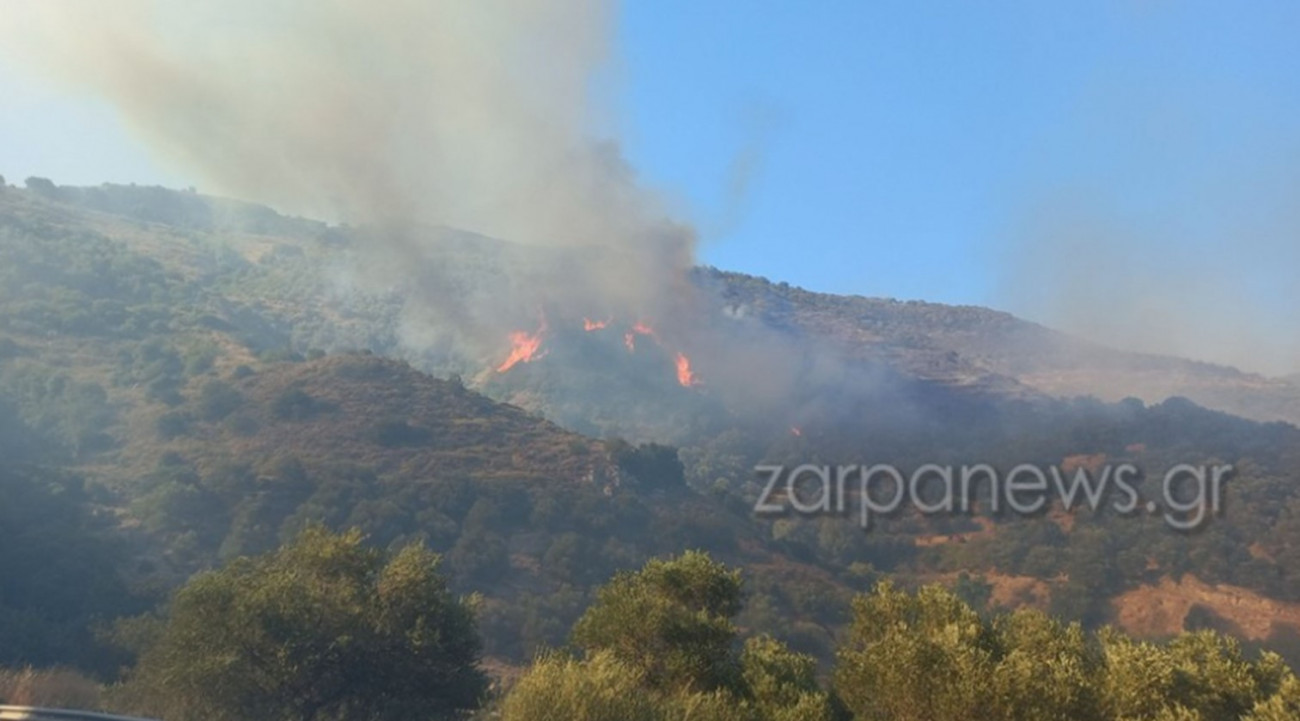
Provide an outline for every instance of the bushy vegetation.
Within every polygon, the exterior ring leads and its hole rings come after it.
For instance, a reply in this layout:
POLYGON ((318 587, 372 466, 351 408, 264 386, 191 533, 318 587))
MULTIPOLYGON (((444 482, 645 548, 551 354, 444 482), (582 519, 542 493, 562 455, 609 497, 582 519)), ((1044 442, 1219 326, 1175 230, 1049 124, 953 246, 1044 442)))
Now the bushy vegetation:
MULTIPOLYGON (((73 664, 97 672, 112 672, 121 657, 95 635, 95 626, 140 606, 117 571, 124 561, 125 547, 110 532, 110 524, 91 510, 89 493, 81 477, 20 461, 21 456, 38 437, 20 425, 0 431, 0 449, 12 452, 8 460, 0 459, 0 580, 0 666, 73 664)), ((13 420, 11 408, 0 398, 0 425, 13 420)))
POLYGON ((311 527, 282 549, 260 558, 240 558, 220 570, 198 575, 179 590, 151 634, 132 629, 143 642, 139 662, 116 693, 119 705, 167 719, 273 719, 313 721, 443 719, 477 706, 487 688, 486 679, 477 666, 480 648, 470 606, 449 594, 436 555, 412 545, 390 555, 362 545, 360 533, 336 535, 311 527))
POLYGON ((502 718, 513 721, 566 718, 578 721, 613 721, 617 719, 732 719, 822 721, 841 718, 865 721, 1041 721, 1045 719, 1108 721, 1195 719, 1199 721, 1257 721, 1296 717, 1298 680, 1275 654, 1248 659, 1235 642, 1214 632, 1185 633, 1164 643, 1140 642, 1110 629, 1095 635, 1030 609, 992 617, 981 615, 948 590, 934 585, 909 594, 886 583, 854 599, 851 631, 838 653, 829 690, 819 685, 815 662, 766 637, 751 637, 736 654, 734 629, 727 627, 727 612, 734 613, 741 601, 739 575, 699 554, 653 561, 638 573, 621 575, 603 589, 574 632, 581 656, 548 655, 539 659, 502 702, 502 718))
POLYGON ((640 572, 620 574, 598 592, 597 599, 574 628, 573 643, 582 657, 543 656, 504 699, 501 716, 508 721, 560 718, 588 721, 622 719, 730 719, 760 721, 831 721, 837 711, 828 693, 817 686, 815 661, 766 636, 750 638, 738 652, 738 631, 732 622, 743 604, 741 575, 695 551, 679 557, 650 561, 640 572))

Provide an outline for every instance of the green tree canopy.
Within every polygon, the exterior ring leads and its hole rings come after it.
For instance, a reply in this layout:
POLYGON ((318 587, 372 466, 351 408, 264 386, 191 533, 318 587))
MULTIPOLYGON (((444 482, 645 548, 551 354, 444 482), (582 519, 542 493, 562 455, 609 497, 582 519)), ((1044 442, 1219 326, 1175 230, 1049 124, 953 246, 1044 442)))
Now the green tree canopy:
POLYGON ((1038 721, 1049 719, 1076 721, 1231 721, 1297 718, 1300 686, 1276 654, 1265 653, 1255 660, 1245 659, 1236 642, 1212 631, 1184 633, 1163 644, 1136 641, 1112 629, 1090 636, 1077 623, 1065 624, 1035 610, 1022 610, 992 619, 981 617, 953 593, 934 585, 909 594, 883 582, 870 594, 856 598, 851 636, 840 650, 834 685, 855 719, 866 721, 1038 721))
POLYGON ((832 721, 835 709, 828 694, 817 685, 815 661, 768 637, 750 638, 740 651, 732 619, 741 609, 742 587, 740 575, 701 552, 689 552, 679 557, 650 561, 640 572, 620 574, 599 591, 597 602, 583 615, 574 631, 574 642, 587 652, 582 660, 550 655, 541 659, 517 684, 502 706, 504 721, 626 721, 639 718, 648 721, 832 721))
POLYGON ((735 685, 737 669, 732 649, 736 631, 731 620, 741 609, 741 579, 738 571, 731 571, 702 552, 688 552, 677 558, 651 560, 638 573, 621 573, 599 590, 596 603, 580 618, 573 631, 574 644, 589 652, 607 650, 617 659, 639 670, 652 687, 688 687, 706 691, 735 685))
POLYGON ((359 531, 337 535, 313 526, 281 550, 261 557, 237 559, 224 568, 196 576, 177 593, 155 641, 147 646, 123 690, 124 701, 136 710, 176 721, 198 720, 337 721, 439 719, 476 706, 486 690, 486 679, 477 666, 480 645, 471 608, 449 593, 435 554, 413 545, 391 555, 365 546, 359 531))

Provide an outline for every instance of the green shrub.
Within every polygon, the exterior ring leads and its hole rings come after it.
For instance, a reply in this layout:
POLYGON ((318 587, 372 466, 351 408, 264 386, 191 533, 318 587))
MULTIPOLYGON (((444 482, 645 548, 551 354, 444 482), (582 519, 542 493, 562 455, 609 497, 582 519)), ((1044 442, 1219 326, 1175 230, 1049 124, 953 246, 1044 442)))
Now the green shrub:
POLYGON ((196 576, 174 596, 161 633, 146 649, 116 698, 131 711, 161 718, 210 720, 289 719, 398 721, 459 718, 464 710, 477 707, 486 690, 486 679, 477 667, 480 645, 470 607, 450 594, 433 553, 413 545, 391 554, 364 547, 359 532, 338 535, 313 527, 279 551, 261 557, 237 559, 224 568, 196 576))
POLYGON ((201 387, 197 401, 197 407, 200 418, 211 422, 220 421, 242 406, 244 402, 242 394, 232 386, 220 380, 209 380, 201 387))
POLYGON ((171 440, 188 434, 191 426, 192 417, 188 412, 181 410, 166 411, 158 417, 155 423, 156 430, 160 438, 164 440, 171 440))
POLYGON ((545 656, 537 660, 527 673, 519 680, 501 705, 501 721, 541 721, 548 718, 557 721, 658 721, 664 718, 657 699, 644 685, 637 669, 618 660, 609 652, 595 654, 584 662, 558 655, 545 656))

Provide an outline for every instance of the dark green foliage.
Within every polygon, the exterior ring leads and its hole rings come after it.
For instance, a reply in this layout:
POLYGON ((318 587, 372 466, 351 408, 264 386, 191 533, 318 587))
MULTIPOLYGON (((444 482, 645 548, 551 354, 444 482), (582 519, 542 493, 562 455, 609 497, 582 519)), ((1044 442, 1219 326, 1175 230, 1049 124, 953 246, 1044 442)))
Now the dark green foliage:
POLYGON ((431 437, 431 432, 427 429, 411 425, 403 419, 388 419, 378 423, 374 431, 375 440, 378 444, 389 447, 406 446, 415 446, 427 443, 431 437))
POLYGON ((660 688, 685 687, 707 690, 735 687, 737 670, 730 646, 736 631, 731 621, 741 608, 741 582, 739 572, 728 570, 702 553, 689 552, 679 558, 650 561, 640 572, 620 574, 598 592, 597 601, 576 624, 572 635, 576 645, 589 652, 605 650, 624 663, 640 670, 649 685, 660 688))
POLYGON ((188 412, 174 410, 165 412, 159 416, 155 423, 155 427, 160 438, 164 440, 171 440, 187 434, 190 429, 192 418, 188 412))
POLYGON ((117 570, 125 561, 125 548, 112 538, 107 523, 92 513, 89 496, 81 479, 67 474, 0 461, 0 666, 72 664, 110 674, 120 659, 99 643, 92 630, 96 621, 134 610, 135 604, 117 570))
POLYGON ((330 410, 330 405, 315 398, 300 388, 289 388, 275 398, 272 403, 271 409, 276 418, 283 420, 306 420, 319 413, 330 410))
POLYGON ((143 650, 139 663, 119 693, 124 706, 170 719, 351 721, 455 718, 461 710, 475 708, 486 690, 486 679, 476 666, 480 647, 471 609, 451 595, 438 569, 438 556, 414 545, 390 555, 364 546, 359 532, 336 536, 318 528, 307 530, 291 544, 268 556, 238 559, 222 569, 197 576, 175 594, 161 629, 143 650))
POLYGON ((617 462, 619 466, 647 488, 679 488, 685 485, 685 473, 683 463, 679 460, 677 448, 653 443, 634 446, 618 439, 608 444, 611 457, 617 462))
POLYGON ((0 306, 5 309, 0 325, 20 332, 53 333, 102 338, 140 338, 147 334, 165 330, 170 313, 167 304, 176 283, 168 278, 157 261, 129 251, 119 243, 89 231, 57 231, 26 223, 15 217, 0 214, 0 306))
POLYGON ((201 418, 206 421, 212 422, 221 420, 225 418, 243 405, 244 399, 241 393, 229 384, 219 380, 209 380, 201 387, 197 401, 197 408, 201 418))
POLYGON ((588 721, 699 719, 705 721, 831 721, 837 717, 835 703, 816 683, 816 662, 767 637, 751 638, 737 654, 736 631, 730 620, 741 608, 741 576, 702 553, 689 552, 680 557, 651 560, 640 572, 620 574, 597 592, 597 599, 575 627, 574 642, 586 653, 582 661, 553 655, 541 658, 505 699, 501 714, 506 721, 529 721, 554 718, 588 721))
POLYGON ((104 388, 96 383, 76 381, 69 373, 57 371, 22 358, 0 372, 0 384, 14 401, 13 411, 38 434, 53 442, 67 459, 83 459, 113 447, 116 441, 109 432, 118 415, 104 388))
POLYGON ((1235 642, 1211 632, 1182 635, 1163 645, 1140 643, 1111 630, 1095 636, 1034 611, 1023 610, 992 619, 983 618, 954 595, 940 587, 927 587, 912 595, 882 584, 871 594, 856 599, 851 635, 840 651, 835 676, 836 690, 856 719, 867 721, 1038 721, 1043 718, 1076 721, 1126 721, 1132 719, 1193 719, 1217 721, 1270 718, 1250 715, 1254 709, 1282 708, 1294 678, 1275 654, 1265 654, 1255 661, 1246 661, 1235 642))
POLYGON ((986 581, 983 577, 973 576, 965 572, 961 572, 951 591, 965 603, 977 611, 987 610, 992 594, 992 585, 986 581))

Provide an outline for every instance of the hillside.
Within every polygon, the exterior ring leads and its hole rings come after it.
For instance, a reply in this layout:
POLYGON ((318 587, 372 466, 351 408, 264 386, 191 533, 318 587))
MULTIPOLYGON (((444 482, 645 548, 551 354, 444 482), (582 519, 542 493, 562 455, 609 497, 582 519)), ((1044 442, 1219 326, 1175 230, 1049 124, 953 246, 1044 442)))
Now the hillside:
POLYGON ((1300 389, 1293 378, 1269 378, 1228 367, 1172 357, 1119 351, 1016 318, 1007 313, 971 306, 951 306, 915 301, 827 295, 732 273, 708 272, 708 282, 720 286, 728 299, 758 310, 768 322, 796 327, 811 337, 835 339, 867 357, 885 360, 909 376, 962 385, 986 384, 1012 394, 1027 389, 1056 397, 1093 396, 1113 402, 1132 396, 1156 403, 1171 397, 1185 397, 1201 405, 1255 420, 1300 423, 1300 389))
MULTIPOLYGON (((1168 588, 1193 571, 1199 583, 1280 603, 1300 593, 1296 545, 1300 430, 1258 419, 1294 419, 1298 386, 1195 362, 1115 352, 988 309, 819 294, 708 268, 692 272, 687 316, 642 319, 571 317, 561 308, 523 316, 527 326, 461 346, 429 333, 408 288, 363 282, 359 268, 368 230, 284 217, 264 207, 151 187, 64 188, 38 183, 0 191, 0 396, 11 404, 13 435, 45 466, 85 478, 89 492, 79 502, 128 547, 120 563, 129 585, 147 599, 220 560, 275 547, 308 522, 360 527, 382 546, 420 539, 443 554, 458 591, 484 593, 483 627, 493 656, 518 660, 562 639, 596 584, 655 555, 702 547, 747 569, 753 597, 739 623, 748 630, 767 630, 824 657, 843 618, 844 597, 887 574, 905 584, 944 578, 987 607, 1025 603, 1095 624, 1137 618, 1124 604, 1143 588, 1168 588), (891 513, 867 534, 844 516, 754 515, 757 464, 856 463, 1092 466, 1129 461, 1155 474, 1178 463, 1230 463, 1238 470, 1226 492, 1225 513, 1194 533, 1175 532, 1154 517, 1048 509, 1037 515, 891 513), (521 346, 533 355, 511 364, 521 346)), ((438 241, 432 262, 475 284, 564 258, 442 228, 427 228, 438 241)))
MULTIPOLYGON (((123 455, 157 455, 156 469, 132 490, 132 513, 173 551, 165 560, 180 572, 213 559, 274 548, 310 520, 363 529, 373 542, 391 546, 418 539, 444 554, 458 587, 485 595, 485 631, 492 653, 520 660, 542 644, 557 644, 594 582, 653 556, 699 546, 752 567, 759 577, 778 578, 785 572, 816 577, 808 592, 836 595, 844 590, 823 571, 791 560, 726 503, 695 494, 686 487, 682 468, 671 448, 596 441, 568 432, 517 408, 493 402, 453 381, 435 380, 399 362, 363 355, 343 355, 305 362, 273 364, 228 380, 202 379, 195 394, 162 415, 159 438, 128 441, 123 455)), ((794 619, 814 620, 808 610, 774 599, 794 619)), ((829 632, 823 629, 810 643, 829 643, 829 632)))
MULTIPOLYGON (((400 296, 364 291, 359 284, 337 280, 365 239, 357 231, 309 220, 284 217, 263 206, 153 188, 113 186, 74 188, 56 186, 39 193, 10 191, 1 201, 8 217, 62 232, 90 230, 192 281, 218 281, 203 291, 216 314, 242 337, 260 347, 288 346, 327 350, 366 349, 407 358, 422 369, 490 380, 483 365, 437 351, 406 336, 400 296)), ((985 308, 817 293, 736 273, 701 268, 693 279, 703 291, 703 312, 757 318, 768 329, 797 333, 805 344, 833 343, 849 357, 886 365, 905 378, 990 391, 999 395, 1094 396, 1111 402, 1134 396, 1152 404, 1176 396, 1253 420, 1300 422, 1300 389, 1293 379, 1273 379, 1207 363, 1114 350, 985 308)), ((491 274, 511 264, 546 262, 534 252, 445 229, 430 228, 445 261, 491 274)))

